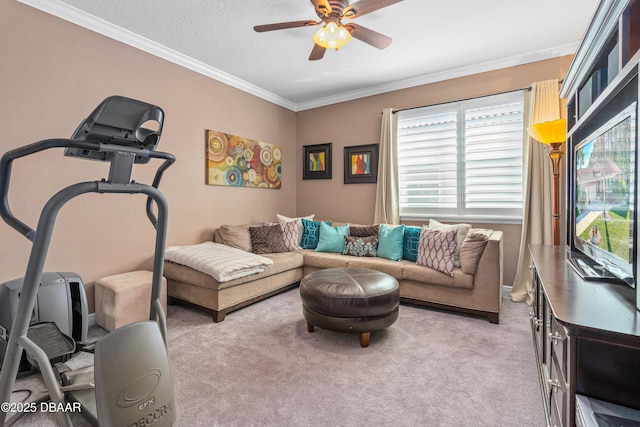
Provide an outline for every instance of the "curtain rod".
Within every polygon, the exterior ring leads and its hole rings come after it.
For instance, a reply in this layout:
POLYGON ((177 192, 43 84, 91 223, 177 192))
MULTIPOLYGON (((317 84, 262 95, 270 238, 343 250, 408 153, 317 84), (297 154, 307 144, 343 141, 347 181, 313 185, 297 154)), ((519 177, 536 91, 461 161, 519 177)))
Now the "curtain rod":
MULTIPOLYGON (((523 88, 506 91, 492 94, 488 95, 483 95, 456 100, 443 102, 439 103, 426 105, 393 110, 391 114, 395 114, 402 111, 407 111, 422 108, 436 106, 441 105, 458 102, 462 102, 472 100, 489 96, 499 95, 521 91, 530 91, 532 88, 531 84, 530 86, 523 88)), ((557 83, 562 84, 563 83, 563 79, 557 83)))

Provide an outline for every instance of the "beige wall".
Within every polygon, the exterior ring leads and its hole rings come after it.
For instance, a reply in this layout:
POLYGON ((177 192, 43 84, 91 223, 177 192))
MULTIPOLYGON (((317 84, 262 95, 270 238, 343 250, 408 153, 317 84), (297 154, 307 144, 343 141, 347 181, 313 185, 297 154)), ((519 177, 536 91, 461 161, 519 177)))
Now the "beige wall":
MULTIPOLYGON (((41 139, 70 136, 82 119, 106 97, 117 94, 150 102, 163 108, 166 116, 164 131, 158 149, 175 154, 177 162, 166 172, 161 188, 170 205, 168 244, 186 244, 200 242, 210 237, 212 228, 225 223, 243 223, 274 219, 277 212, 294 215, 298 165, 296 149, 295 113, 251 95, 14 1, 1 1, 0 7, 0 115, 2 126, 0 153, 41 139), (279 145, 283 148, 283 184, 280 190, 233 188, 204 185, 204 135, 205 129, 214 129, 279 145)), ((100 277, 139 268, 152 256, 155 233, 145 216, 145 197, 126 195, 86 195, 72 201, 60 212, 44 271, 70 271, 79 273, 88 286, 88 297, 93 307, 92 282, 100 277)), ((15 162, 9 199, 14 213, 34 228, 44 202, 65 185, 85 180, 93 181, 107 176, 107 166, 101 163, 67 158, 57 149, 15 162)), ((0 282, 23 276, 32 244, 0 220, 0 282)), ((141 166, 141 172, 134 172, 134 180, 151 183, 154 172, 150 166, 141 166)))
MULTIPOLYGON (((564 57, 440 82, 304 111, 297 114, 297 158, 301 158, 304 145, 332 142, 333 158, 333 180, 302 180, 301 172, 297 176, 297 213, 303 215, 315 213, 317 217, 346 222, 371 223, 373 219, 373 208, 375 204, 375 184, 344 185, 343 180, 343 150, 345 146, 378 143, 380 134, 381 112, 386 107, 401 109, 453 101, 528 87, 532 82, 555 78, 563 79, 572 57, 564 57)), ((511 285, 514 280, 520 240, 520 226, 504 224, 472 224, 476 226, 495 229, 504 231, 504 285, 511 285)))
MULTIPOLYGON (((343 147, 373 143, 379 140, 380 112, 384 107, 405 108, 467 98, 525 87, 534 81, 563 77, 571 59, 566 57, 417 87, 296 113, 14 1, 2 1, 0 7, 0 115, 3 124, 0 153, 45 138, 68 137, 83 118, 105 97, 116 94, 140 99, 163 107, 167 118, 159 149, 173 153, 178 161, 167 172, 161 187, 170 204, 168 244, 189 244, 209 239, 212 228, 225 223, 245 223, 273 219, 276 212, 292 216, 314 213, 320 218, 362 223, 373 222, 374 184, 343 185, 343 147), (281 190, 243 189, 204 185, 204 129, 214 129, 283 146, 283 186, 281 190), (302 145, 333 142, 333 180, 301 180, 302 145)), ((154 233, 145 216, 143 196, 85 195, 69 203, 60 213, 44 270, 79 272, 87 285, 92 309, 92 284, 97 278, 146 266, 152 254, 154 233)), ((83 180, 94 180, 106 177, 107 165, 63 157, 61 150, 51 150, 14 163, 12 185, 9 197, 13 212, 34 227, 43 203, 63 186, 83 180)), ((0 221, 0 282, 23 276, 32 244, 0 221)), ((521 229, 517 225, 477 224, 505 231, 505 284, 512 284, 521 229)), ((148 165, 135 172, 134 179, 150 183, 154 171, 148 165)))

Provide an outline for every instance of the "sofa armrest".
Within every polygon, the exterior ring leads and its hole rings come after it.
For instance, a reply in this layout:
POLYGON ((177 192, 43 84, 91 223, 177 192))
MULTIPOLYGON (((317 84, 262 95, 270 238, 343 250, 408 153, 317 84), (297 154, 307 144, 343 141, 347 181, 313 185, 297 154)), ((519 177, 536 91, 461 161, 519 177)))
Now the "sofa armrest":
POLYGON ((503 281, 503 231, 493 231, 481 256, 478 264, 474 278, 474 288, 477 292, 476 299, 478 306, 489 311, 499 313, 501 305, 503 281))

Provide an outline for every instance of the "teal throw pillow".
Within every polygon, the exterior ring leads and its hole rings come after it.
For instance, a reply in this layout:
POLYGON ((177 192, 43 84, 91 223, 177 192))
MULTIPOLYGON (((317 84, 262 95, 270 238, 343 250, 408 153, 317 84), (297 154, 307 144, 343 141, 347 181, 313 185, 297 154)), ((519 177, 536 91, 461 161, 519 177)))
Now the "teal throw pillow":
MULTIPOLYGON (((301 249, 315 249, 318 243, 319 237, 320 222, 312 221, 303 218, 301 219, 303 226, 302 238, 300 243, 301 249)), ((330 225, 332 222, 325 222, 330 225)))
POLYGON ((406 226, 405 228, 403 242, 403 258, 409 261, 416 262, 417 260, 420 235, 422 228, 414 226, 406 226))
POLYGON ((318 252, 322 252, 343 253, 344 247, 344 236, 349 236, 349 225, 336 226, 332 226, 325 223, 320 223, 319 232, 319 240, 315 249, 318 252))
POLYGON ((405 225, 389 226, 385 224, 381 224, 380 227, 379 240, 377 252, 377 256, 396 261, 402 260, 403 254, 403 246, 405 225))

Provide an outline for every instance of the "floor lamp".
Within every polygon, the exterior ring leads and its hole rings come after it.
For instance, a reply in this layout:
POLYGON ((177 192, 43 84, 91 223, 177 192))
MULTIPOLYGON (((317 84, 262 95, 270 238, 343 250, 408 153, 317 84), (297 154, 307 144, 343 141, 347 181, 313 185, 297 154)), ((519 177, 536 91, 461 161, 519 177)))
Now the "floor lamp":
POLYGON ((534 139, 550 147, 549 156, 552 165, 553 185, 552 223, 553 231, 553 245, 559 245, 559 222, 560 218, 559 207, 559 186, 560 164, 563 154, 561 147, 566 140, 566 119, 560 119, 551 121, 535 124, 528 128, 529 135, 534 139))

